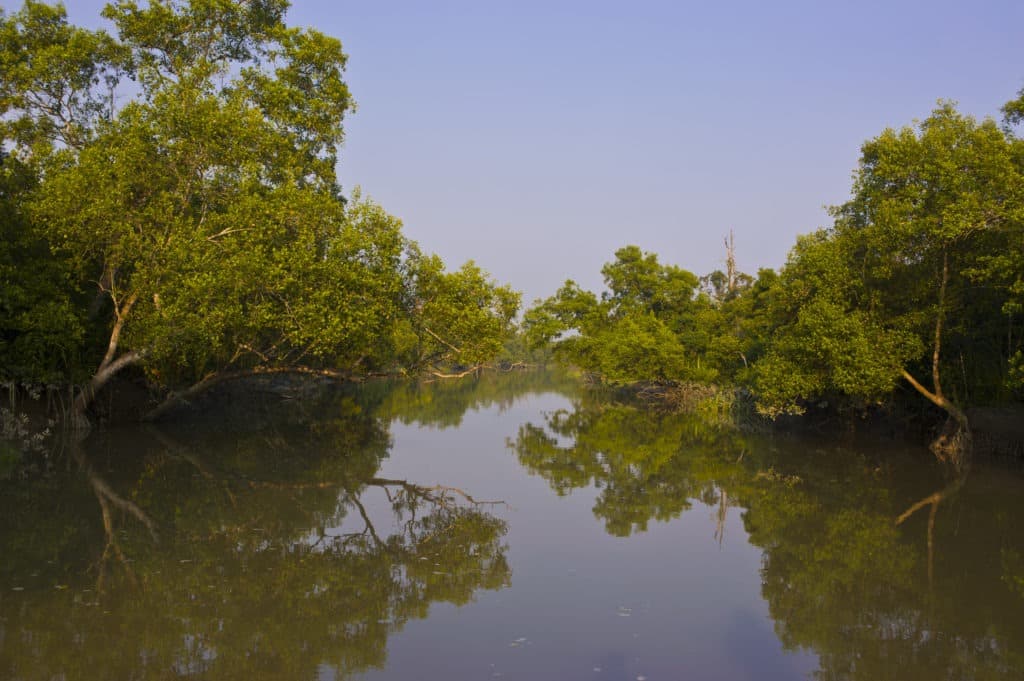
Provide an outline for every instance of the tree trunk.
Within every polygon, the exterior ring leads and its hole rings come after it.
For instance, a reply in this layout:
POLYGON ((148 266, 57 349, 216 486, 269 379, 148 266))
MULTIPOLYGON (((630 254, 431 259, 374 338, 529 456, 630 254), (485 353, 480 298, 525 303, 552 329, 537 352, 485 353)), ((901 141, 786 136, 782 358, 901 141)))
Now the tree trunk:
POLYGON ((86 413, 97 393, 117 373, 124 368, 140 361, 145 356, 145 351, 131 351, 115 359, 119 344, 120 337, 126 320, 138 298, 138 293, 133 293, 119 306, 115 298, 114 307, 116 319, 112 329, 106 353, 92 378, 74 400, 71 412, 71 426, 76 429, 86 430, 91 426, 86 413))
POLYGON ((950 460, 959 465, 970 444, 970 430, 967 416, 961 408, 944 396, 941 385, 940 364, 942 331, 945 313, 946 297, 949 274, 948 251, 944 250, 938 304, 934 332, 932 359, 932 376, 933 388, 930 392, 905 369, 900 370, 902 375, 918 392, 947 413, 952 424, 947 421, 947 426, 940 435, 931 445, 932 451, 943 461, 950 460))
POLYGON ((734 232, 731 228, 729 235, 725 242, 727 256, 726 260, 727 272, 727 296, 731 298, 735 294, 737 286, 737 271, 735 257, 734 232))
POLYGON ((113 376, 126 367, 138 363, 144 356, 146 352, 132 351, 111 362, 106 362, 100 366, 90 381, 79 393, 74 402, 71 412, 71 425, 76 429, 86 430, 91 426, 86 413, 94 398, 101 388, 107 384, 113 376))
POLYGON ((900 374, 922 395, 934 404, 944 410, 961 427, 965 429, 969 429, 969 423, 966 414, 955 404, 943 396, 941 393, 937 394, 930 391, 918 382, 907 370, 903 369, 900 374))

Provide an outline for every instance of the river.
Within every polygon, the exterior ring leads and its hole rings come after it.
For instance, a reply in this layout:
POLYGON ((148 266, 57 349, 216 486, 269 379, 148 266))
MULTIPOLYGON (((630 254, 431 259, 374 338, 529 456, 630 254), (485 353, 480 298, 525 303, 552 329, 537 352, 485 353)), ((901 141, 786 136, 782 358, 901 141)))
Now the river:
POLYGON ((845 679, 1024 679, 1024 472, 1004 462, 976 462, 965 475, 952 475, 925 448, 891 439, 754 434, 612 400, 557 372, 529 372, 416 385, 381 383, 280 394, 210 406, 170 424, 105 429, 53 451, 33 475, 0 482, 0 679, 546 679, 594 681, 845 679))

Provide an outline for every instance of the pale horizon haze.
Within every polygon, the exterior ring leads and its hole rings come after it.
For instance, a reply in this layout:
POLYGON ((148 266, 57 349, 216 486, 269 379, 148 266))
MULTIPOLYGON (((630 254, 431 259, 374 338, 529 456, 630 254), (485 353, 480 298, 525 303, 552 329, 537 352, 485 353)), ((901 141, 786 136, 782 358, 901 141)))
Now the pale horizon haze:
MULTIPOLYGON (((847 199, 861 144, 887 127, 900 127, 927 116, 939 99, 955 100, 966 115, 999 117, 999 108, 1024 86, 1024 3, 998 0, 971 2, 543 2, 294 0, 287 20, 340 38, 349 57, 347 79, 359 109, 348 117, 338 172, 346 194, 357 186, 404 222, 406 234, 455 268, 468 258, 523 293, 524 305, 553 293, 568 277, 593 290, 601 289, 600 267, 622 245, 633 244, 700 275, 724 266, 723 237, 734 230, 739 268, 753 274, 760 267, 780 267, 797 236, 830 223, 824 207, 847 199)), ((97 27, 102 0, 65 1, 72 22, 97 27)), ((21 2, 1 1, 6 13, 21 7, 21 2)))

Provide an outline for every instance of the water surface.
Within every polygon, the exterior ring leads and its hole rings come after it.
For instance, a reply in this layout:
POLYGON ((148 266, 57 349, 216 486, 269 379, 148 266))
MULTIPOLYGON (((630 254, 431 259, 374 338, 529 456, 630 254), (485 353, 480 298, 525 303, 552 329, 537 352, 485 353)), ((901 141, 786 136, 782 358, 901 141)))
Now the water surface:
POLYGON ((0 482, 0 678, 23 679, 641 679, 1001 679, 1024 677, 1024 477, 1014 468, 976 463, 964 478, 947 473, 921 448, 890 442, 757 436, 610 401, 555 373, 512 373, 465 381, 304 391, 206 408, 183 423, 102 431, 54 456, 44 478, 0 482))

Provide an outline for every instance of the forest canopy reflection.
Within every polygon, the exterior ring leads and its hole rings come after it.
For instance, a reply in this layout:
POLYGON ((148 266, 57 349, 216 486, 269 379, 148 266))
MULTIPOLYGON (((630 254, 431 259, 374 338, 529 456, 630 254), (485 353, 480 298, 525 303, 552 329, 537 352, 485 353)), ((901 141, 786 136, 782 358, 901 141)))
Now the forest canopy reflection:
MULTIPOLYGON (((760 551, 759 592, 783 649, 813 652, 821 679, 1007 679, 1024 667, 1024 539, 1020 474, 977 463, 966 477, 953 477, 922 448, 915 455, 894 441, 838 445, 834 440, 768 438, 690 416, 656 412, 584 387, 559 373, 488 373, 458 383, 378 383, 247 401, 225 400, 231 409, 197 410, 189 427, 109 430, 76 446, 43 479, 2 483, 7 512, 0 516, 0 634, 0 676, 13 679, 206 677, 211 678, 314 678, 326 668, 339 679, 386 667, 391 636, 438 603, 468 604, 479 592, 512 586, 511 551, 532 538, 512 530, 518 514, 469 488, 443 487, 450 480, 408 480, 381 466, 393 451, 391 429, 423 427, 432 436, 451 437, 480 409, 513 417, 516 405, 558 405, 509 426, 508 454, 560 496, 583 495, 606 534, 634 541, 660 524, 701 516, 712 552, 734 540, 760 551)), ((510 495, 520 495, 526 475, 501 482, 510 495)), ((598 540, 556 535, 559 543, 598 540)), ((551 533, 561 532, 561 518, 550 518, 551 533)), ((703 546, 687 546, 687 555, 697 556, 703 546)))
POLYGON ((761 589, 783 646, 816 652, 821 665, 817 676, 824 679, 1005 678, 1024 667, 1024 561, 1024 533, 1019 514, 999 510, 1020 507, 1019 478, 983 469, 963 478, 943 479, 949 472, 876 449, 847 449, 831 444, 793 440, 773 442, 701 422, 695 418, 579 397, 570 408, 546 413, 543 423, 524 424, 512 445, 521 463, 563 496, 592 486, 598 489, 593 512, 611 535, 623 536, 646 531, 651 520, 670 521, 693 509, 697 502, 714 509, 714 538, 720 542, 727 513, 738 507, 750 543, 762 549, 761 589))
POLYGON ((249 419, 259 426, 247 433, 201 428, 184 435, 151 429, 129 441, 93 441, 78 456, 80 471, 11 490, 20 497, 0 522, 6 550, 2 565, 4 581, 25 590, 0 596, 3 634, 0 638, 0 677, 21 679, 138 678, 213 674, 217 678, 313 678, 318 667, 330 665, 340 677, 385 664, 387 636, 413 619, 425 617, 432 602, 467 603, 477 590, 507 587, 511 576, 502 539, 507 526, 484 505, 454 490, 374 477, 391 444, 384 421, 368 414, 349 397, 332 394, 327 404, 298 404, 275 420, 249 419), (385 500, 394 518, 382 524, 364 504, 372 495, 385 500), (127 451, 113 468, 105 453, 116 449, 127 451), (309 412, 334 413, 333 419, 310 421, 309 412), (121 501, 112 505, 99 489, 108 489, 121 501), (117 479, 104 479, 107 470, 118 470, 117 479), (160 533, 156 542, 149 532, 150 525, 160 533), (103 518, 114 522, 105 532, 103 518))

